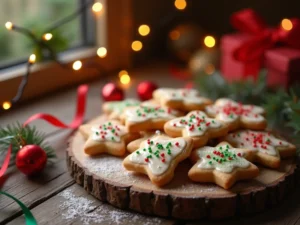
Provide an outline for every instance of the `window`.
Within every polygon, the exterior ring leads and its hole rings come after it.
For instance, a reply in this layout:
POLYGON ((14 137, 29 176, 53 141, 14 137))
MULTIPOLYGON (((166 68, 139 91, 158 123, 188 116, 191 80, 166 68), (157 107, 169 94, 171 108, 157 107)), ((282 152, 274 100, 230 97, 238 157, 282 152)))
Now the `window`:
MULTIPOLYGON (((42 36, 46 29, 56 21, 74 12, 79 6, 79 4, 83 4, 84 0, 79 1, 77 0, 0 0, 0 22, 1 26, 0 31, 0 69, 2 69, 19 63, 26 60, 30 54, 38 50, 33 48, 31 41, 27 37, 15 32, 10 32, 5 29, 4 24, 8 21, 10 21, 17 25, 28 28, 34 32, 37 36, 42 36)), ((82 17, 79 16, 70 22, 67 23, 54 31, 58 38, 52 40, 57 42, 55 45, 57 50, 62 51, 79 46, 85 45, 89 39, 84 35, 88 33, 82 29, 87 29, 87 17, 84 13, 82 17)))

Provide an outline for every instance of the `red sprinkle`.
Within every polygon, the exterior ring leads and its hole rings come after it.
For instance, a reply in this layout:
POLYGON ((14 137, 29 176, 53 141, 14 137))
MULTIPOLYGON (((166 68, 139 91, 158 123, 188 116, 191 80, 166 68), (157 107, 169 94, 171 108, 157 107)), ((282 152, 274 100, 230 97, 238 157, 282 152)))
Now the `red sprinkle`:
POLYGON ((103 135, 100 137, 103 139, 106 137, 103 135))
POLYGON ((164 163, 165 162, 165 158, 164 157, 161 161, 164 163))
POLYGON ((208 122, 207 121, 206 126, 209 126, 210 124, 210 122, 208 122))
POLYGON ((178 147, 179 146, 179 142, 177 142, 174 144, 178 147))
POLYGON ((145 158, 145 162, 149 162, 149 159, 147 158, 145 158))
POLYGON ((212 157, 209 155, 205 156, 209 159, 212 157))
POLYGON ((242 156, 241 153, 236 154, 240 157, 242 156))
POLYGON ((161 153, 161 156, 164 157, 166 155, 163 153, 161 153))

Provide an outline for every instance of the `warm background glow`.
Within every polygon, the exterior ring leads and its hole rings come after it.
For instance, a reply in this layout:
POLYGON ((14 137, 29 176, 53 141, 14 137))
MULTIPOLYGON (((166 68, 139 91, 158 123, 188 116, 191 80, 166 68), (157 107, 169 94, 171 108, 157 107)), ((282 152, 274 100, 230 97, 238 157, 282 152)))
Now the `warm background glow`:
POLYGON ((12 30, 13 26, 13 24, 12 23, 8 21, 8 22, 5 23, 5 25, 6 29, 11 30, 12 30))
POLYGON ((118 75, 119 75, 119 78, 121 78, 121 76, 127 74, 128 76, 128 72, 125 70, 121 70, 118 75))
POLYGON ((76 70, 80 70, 82 66, 82 62, 79 60, 78 60, 74 62, 73 65, 73 69, 76 70))
POLYGON ((150 32, 150 27, 149 26, 144 24, 144 25, 139 26, 138 30, 139 34, 143 36, 147 36, 150 32))
POLYGON ((93 4, 92 9, 93 11, 97 13, 101 11, 103 7, 103 5, 99 2, 97 2, 93 4))
POLYGON ((100 58, 102 58, 106 57, 107 53, 107 49, 104 47, 100 47, 99 49, 98 47, 97 54, 100 58))
POLYGON ((127 74, 123 74, 122 76, 121 74, 120 81, 121 83, 125 85, 130 83, 130 79, 131 80, 129 75, 127 74))
POLYGON ((35 63, 36 59, 36 55, 35 54, 31 54, 28 61, 30 61, 28 62, 32 64, 35 63))
POLYGON ((185 9, 187 5, 186 0, 175 0, 174 4, 177 9, 180 10, 184 10, 185 9))
POLYGON ((11 103, 7 101, 5 101, 2 105, 2 106, 4 110, 9 110, 7 109, 11 108, 11 103))
POLYGON ((206 36, 204 39, 204 42, 205 46, 209 47, 210 48, 214 47, 216 42, 214 37, 210 36, 206 36))
POLYGON ((47 33, 43 35, 43 39, 47 41, 51 40, 53 36, 51 33, 47 33))
POLYGON ((283 29, 288 31, 292 29, 293 28, 293 24, 292 24, 291 20, 287 19, 283 19, 281 23, 281 25, 283 29))
POLYGON ((143 47, 142 42, 138 41, 133 41, 131 46, 134 51, 140 51, 142 48, 143 47))
POLYGON ((169 36, 171 40, 178 40, 180 36, 180 32, 178 30, 174 30, 170 32, 169 36))

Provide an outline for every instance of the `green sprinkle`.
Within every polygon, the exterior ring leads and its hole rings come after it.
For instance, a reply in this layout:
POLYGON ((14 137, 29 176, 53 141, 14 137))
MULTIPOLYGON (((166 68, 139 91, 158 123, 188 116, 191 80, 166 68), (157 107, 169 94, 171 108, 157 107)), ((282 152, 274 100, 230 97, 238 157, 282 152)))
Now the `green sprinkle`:
POLYGON ((112 129, 112 133, 116 132, 115 131, 115 129, 112 129))
POLYGON ((222 150, 222 146, 220 146, 219 149, 222 150))
POLYGON ((140 152, 138 151, 136 151, 136 154, 140 154, 140 152))
POLYGON ((150 143, 152 146, 154 142, 152 141, 150 143))
POLYGON ((108 124, 109 126, 112 125, 110 121, 108 124))
POLYGON ((212 161, 209 161, 209 164, 212 164, 212 161))
POLYGON ((198 127, 198 130, 202 130, 201 127, 198 127))
POLYGON ((151 149, 152 151, 151 147, 148 147, 149 152, 151 149))
POLYGON ((229 148, 229 145, 226 145, 227 148, 229 148))
POLYGON ((113 137, 110 139, 114 141, 114 137, 113 137))
POLYGON ((99 132, 96 132, 96 135, 99 135, 99 132))
POLYGON ((212 119, 212 123, 215 123, 214 119, 213 121, 212 119))

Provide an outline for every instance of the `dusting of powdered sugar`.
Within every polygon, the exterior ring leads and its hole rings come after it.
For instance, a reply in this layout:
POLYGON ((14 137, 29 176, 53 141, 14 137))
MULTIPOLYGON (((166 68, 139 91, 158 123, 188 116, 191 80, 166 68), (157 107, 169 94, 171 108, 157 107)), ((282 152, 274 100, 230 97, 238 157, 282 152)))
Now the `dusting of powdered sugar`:
POLYGON ((108 225, 113 225, 128 224, 129 221, 132 224, 155 225, 158 224, 163 224, 164 220, 157 218, 152 217, 148 217, 133 213, 120 210, 106 204, 102 203, 98 206, 96 200, 90 200, 84 197, 75 195, 73 190, 74 189, 70 188, 60 193, 59 196, 64 198, 66 200, 59 205, 59 209, 65 211, 62 215, 64 219, 69 221, 78 219, 85 225, 99 223, 104 223, 108 225))

